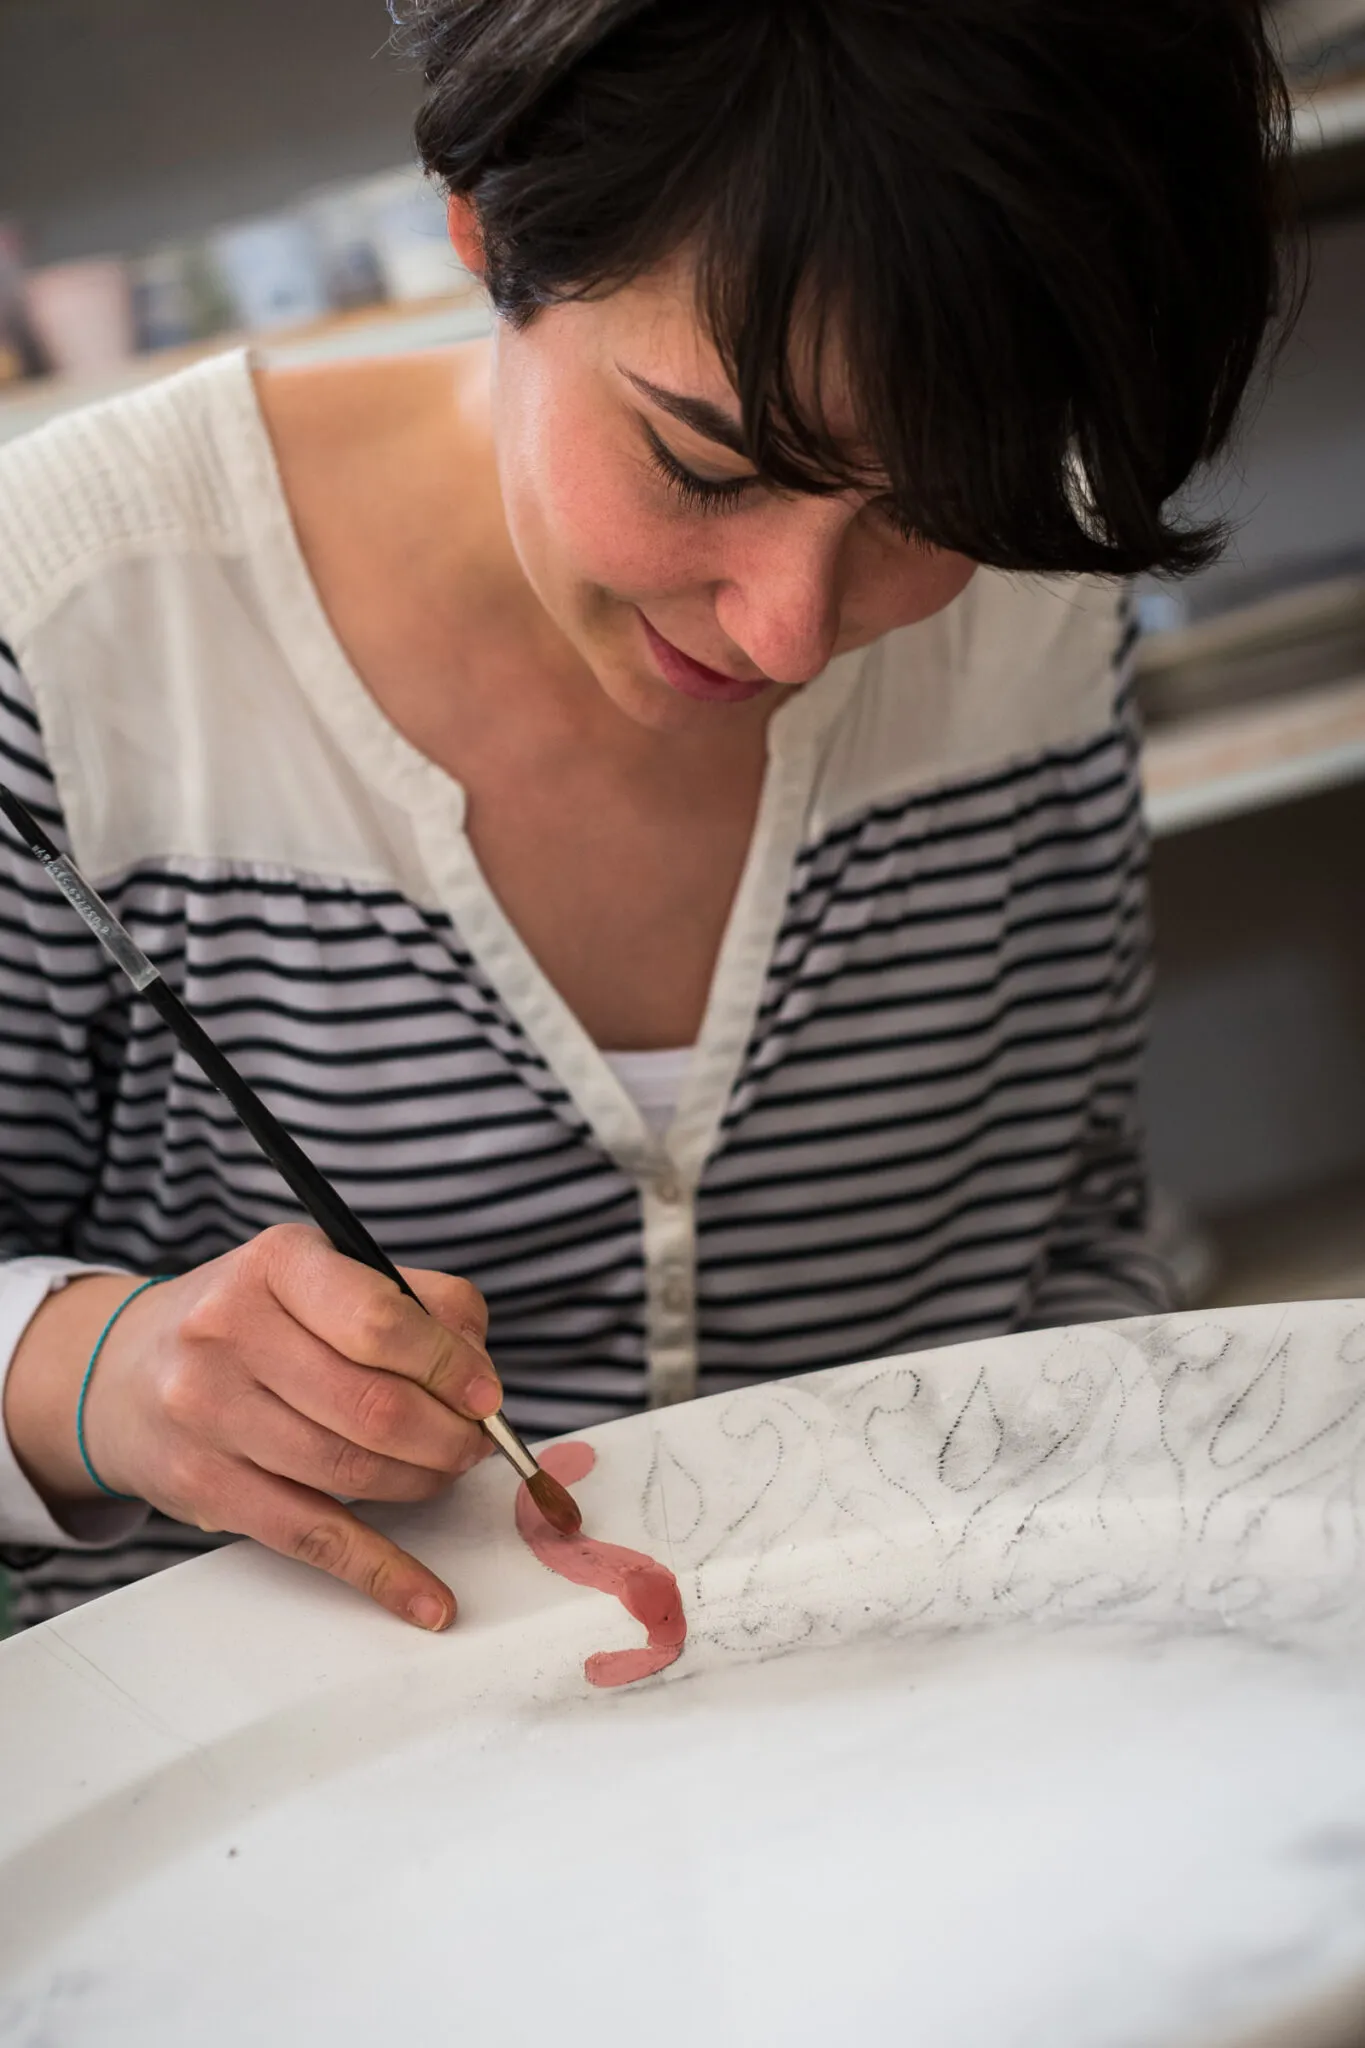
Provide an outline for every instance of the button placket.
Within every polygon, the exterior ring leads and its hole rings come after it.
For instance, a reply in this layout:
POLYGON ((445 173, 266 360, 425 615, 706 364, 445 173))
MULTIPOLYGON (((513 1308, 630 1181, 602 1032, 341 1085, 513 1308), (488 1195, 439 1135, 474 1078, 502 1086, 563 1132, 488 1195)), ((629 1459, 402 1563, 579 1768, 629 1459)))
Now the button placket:
POLYGON ((695 1296, 695 1237, 693 1197, 675 1173, 668 1170, 643 1182, 642 1189, 647 1295, 647 1350, 650 1405, 659 1407, 690 1398, 696 1391, 697 1368, 695 1296))

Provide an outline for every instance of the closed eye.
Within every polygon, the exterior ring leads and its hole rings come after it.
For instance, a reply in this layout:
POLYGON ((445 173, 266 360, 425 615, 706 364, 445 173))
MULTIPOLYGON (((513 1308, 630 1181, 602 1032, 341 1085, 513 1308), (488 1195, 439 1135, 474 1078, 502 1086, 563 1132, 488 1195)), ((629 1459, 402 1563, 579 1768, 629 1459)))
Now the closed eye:
MULTIPOLYGON (((755 474, 726 479, 707 479, 690 470, 658 436, 647 421, 640 420, 647 441, 651 466, 685 508, 709 515, 737 509, 751 492, 763 484, 763 479, 755 474)), ((908 544, 921 548, 926 545, 922 535, 887 493, 868 500, 868 509, 908 544)))
POLYGON ((642 422, 649 451, 651 465, 662 478, 675 496, 687 509, 707 513, 716 513, 734 509, 761 481, 756 475, 722 479, 709 479, 698 475, 683 464, 646 422, 642 422))

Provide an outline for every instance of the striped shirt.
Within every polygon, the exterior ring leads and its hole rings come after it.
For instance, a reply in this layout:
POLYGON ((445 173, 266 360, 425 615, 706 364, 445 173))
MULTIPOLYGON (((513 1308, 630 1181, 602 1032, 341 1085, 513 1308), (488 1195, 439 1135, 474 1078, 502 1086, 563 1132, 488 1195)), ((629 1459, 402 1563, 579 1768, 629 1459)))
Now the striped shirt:
MULTIPOLYGON (((1123 690, 1123 593, 1090 580, 1013 578, 983 571, 946 612, 836 662, 777 712, 752 844, 672 1124, 655 1130, 529 955, 476 866, 457 783, 410 747, 370 698, 330 630, 294 537, 245 357, 233 355, 45 429, 0 455, 0 773, 68 847, 146 952, 397 1261, 463 1273, 484 1291, 510 1418, 533 1437, 764 1378, 1026 1327, 1143 1313, 1167 1305, 1165 1280, 1145 1241, 1146 1178, 1135 1100, 1149 979, 1138 749, 1123 690)), ((146 1272, 184 1271, 298 1212, 227 1107, 6 833, 0 856, 0 1340, 13 1340, 65 1262, 146 1272)), ((0 1532, 17 1567, 16 1615, 30 1622, 215 1540, 102 1502, 57 1526, 6 1447, 0 1458, 0 1532)))

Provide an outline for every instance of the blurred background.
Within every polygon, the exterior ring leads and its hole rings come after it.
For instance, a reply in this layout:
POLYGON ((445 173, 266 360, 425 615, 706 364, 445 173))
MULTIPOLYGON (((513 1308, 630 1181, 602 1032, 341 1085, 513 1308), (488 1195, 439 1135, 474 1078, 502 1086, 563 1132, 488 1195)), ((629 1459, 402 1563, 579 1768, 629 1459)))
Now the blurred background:
POLYGON ((0 433, 8 436, 68 403, 125 385, 243 333, 290 335, 323 352, 349 345, 418 345, 452 330, 452 302, 470 303, 470 285, 446 245, 442 201, 417 172, 409 136, 417 82, 390 53, 384 0, 246 0, 186 7, 181 0, 0 0, 0 395, 8 400, 0 433))
MULTIPOLYGON (((1159 971, 1148 1109, 1166 1227, 1188 1300, 1209 1302, 1365 1293, 1365 0, 1288 0, 1276 11, 1297 102, 1295 200, 1311 236, 1311 280, 1302 324, 1251 415, 1236 455, 1199 492, 1236 522, 1227 558, 1197 580, 1140 591, 1159 971)), ((444 243, 442 205, 416 172, 408 134, 417 81, 391 54, 383 0, 0 0, 0 437, 253 334, 264 351, 296 359, 430 345, 481 330, 485 311, 444 243)))

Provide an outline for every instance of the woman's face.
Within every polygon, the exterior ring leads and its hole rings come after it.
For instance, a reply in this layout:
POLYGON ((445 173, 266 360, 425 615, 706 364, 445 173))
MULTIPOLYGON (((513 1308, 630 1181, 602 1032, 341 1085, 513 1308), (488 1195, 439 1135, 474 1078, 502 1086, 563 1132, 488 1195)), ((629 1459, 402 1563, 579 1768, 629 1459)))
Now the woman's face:
POLYGON ((550 308, 519 330, 501 324, 493 345, 492 404, 500 483, 512 543, 537 598, 620 711, 658 731, 696 730, 732 718, 740 704, 770 708, 821 673, 833 657, 936 613, 963 591, 974 570, 967 558, 910 542, 859 492, 827 497, 781 493, 761 484, 738 448, 738 404, 727 376, 695 313, 690 270, 680 262, 599 300, 550 308))

